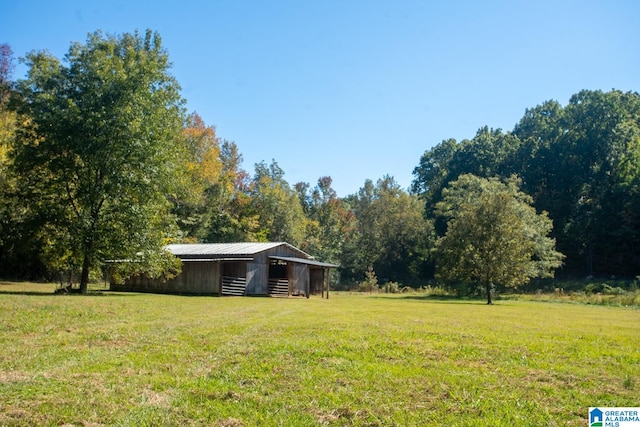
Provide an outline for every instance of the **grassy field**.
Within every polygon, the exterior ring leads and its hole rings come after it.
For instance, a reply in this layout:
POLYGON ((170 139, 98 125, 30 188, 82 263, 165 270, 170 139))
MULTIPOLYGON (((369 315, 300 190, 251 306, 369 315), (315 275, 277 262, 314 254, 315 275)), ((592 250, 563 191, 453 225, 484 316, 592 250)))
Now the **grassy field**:
POLYGON ((0 283, 0 425, 169 426, 175 425, 264 426, 364 425, 547 426, 586 426, 588 406, 640 406, 640 309, 515 300, 498 301, 491 307, 480 301, 433 299, 422 296, 335 294, 331 299, 225 298, 136 294, 52 295, 52 285, 0 283))

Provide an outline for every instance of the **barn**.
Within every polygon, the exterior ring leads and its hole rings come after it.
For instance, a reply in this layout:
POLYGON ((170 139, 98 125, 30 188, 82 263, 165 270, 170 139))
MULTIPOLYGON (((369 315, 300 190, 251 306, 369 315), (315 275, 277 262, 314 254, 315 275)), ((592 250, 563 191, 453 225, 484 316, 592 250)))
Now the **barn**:
POLYGON ((182 261, 181 273, 169 280, 152 279, 144 276, 137 276, 129 279, 123 284, 110 283, 110 290, 123 291, 210 295, 301 296, 308 297, 313 294, 329 297, 330 277, 329 270, 337 265, 315 261, 309 254, 285 242, 266 242, 262 243, 170 244, 165 248, 182 261))

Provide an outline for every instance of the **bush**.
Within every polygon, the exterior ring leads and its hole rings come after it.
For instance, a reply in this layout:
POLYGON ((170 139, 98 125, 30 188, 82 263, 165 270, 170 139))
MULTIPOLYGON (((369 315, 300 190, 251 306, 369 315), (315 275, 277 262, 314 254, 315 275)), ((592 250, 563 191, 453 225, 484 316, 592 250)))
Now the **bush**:
POLYGON ((420 288, 420 291, 423 292, 428 295, 433 296, 451 296, 452 294, 449 290, 443 287, 439 286, 434 286, 428 285, 420 288))
POLYGON ((584 290, 587 295, 599 294, 610 295, 624 295, 627 291, 621 287, 613 286, 606 283, 590 283, 585 286, 584 290))
POLYGON ((399 293, 401 290, 401 286, 400 284, 396 282, 390 281, 380 287, 381 290, 385 293, 394 293, 392 294, 399 293))
POLYGON ((626 293, 627 292, 623 289, 619 287, 614 287, 607 284, 603 284, 603 287, 602 292, 606 295, 622 295, 626 293))
POLYGON ((379 290, 378 285, 378 280, 376 276, 375 272, 371 266, 365 274, 365 280, 358 285, 358 290, 361 292, 376 292, 379 290))
POLYGON ((595 283, 590 283, 585 286, 584 290, 587 295, 595 294, 598 293, 602 293, 604 286, 603 284, 595 283))

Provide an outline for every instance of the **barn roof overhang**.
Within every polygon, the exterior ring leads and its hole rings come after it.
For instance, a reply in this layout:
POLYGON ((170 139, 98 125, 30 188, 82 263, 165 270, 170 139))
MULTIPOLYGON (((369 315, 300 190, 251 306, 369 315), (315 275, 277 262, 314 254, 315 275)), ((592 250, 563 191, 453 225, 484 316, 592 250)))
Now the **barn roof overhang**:
POLYGON ((252 261, 254 258, 246 257, 236 257, 228 258, 230 257, 216 258, 184 258, 180 257, 181 262, 221 262, 244 261, 252 261))
POLYGON ((326 268, 337 268, 340 266, 335 264, 325 263, 309 259, 299 258, 295 257, 275 256, 271 256, 268 258, 272 259, 295 263, 306 264, 312 266, 326 268))

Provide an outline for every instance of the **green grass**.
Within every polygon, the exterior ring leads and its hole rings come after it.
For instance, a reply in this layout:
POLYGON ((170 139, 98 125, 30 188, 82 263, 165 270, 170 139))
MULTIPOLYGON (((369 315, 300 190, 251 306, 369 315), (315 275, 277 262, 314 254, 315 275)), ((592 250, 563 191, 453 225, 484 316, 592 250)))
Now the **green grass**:
POLYGON ((640 308, 640 290, 627 291, 617 294, 605 294, 603 293, 591 294, 583 292, 572 292, 557 294, 551 292, 535 294, 508 294, 502 295, 498 298, 505 300, 512 300, 516 299, 537 301, 542 302, 550 302, 587 304, 607 306, 640 308))
POLYGON ((491 307, 479 301, 432 299, 418 295, 366 295, 332 294, 331 299, 223 298, 136 294, 98 293, 86 296, 51 294, 55 285, 0 284, 0 425, 170 426, 175 425, 210 426, 425 425, 487 426, 586 425, 588 406, 638 406, 640 393, 640 310, 579 304, 552 304, 533 301, 501 300, 491 307))

